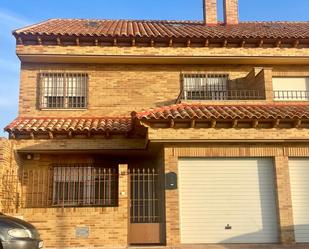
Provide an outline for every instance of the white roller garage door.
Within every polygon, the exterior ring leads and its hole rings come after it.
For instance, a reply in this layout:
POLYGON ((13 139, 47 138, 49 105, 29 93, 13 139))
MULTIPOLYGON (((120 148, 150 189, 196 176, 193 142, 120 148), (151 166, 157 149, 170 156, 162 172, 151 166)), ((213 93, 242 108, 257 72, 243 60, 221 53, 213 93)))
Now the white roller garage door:
POLYGON ((180 203, 180 215, 181 243, 185 244, 208 243, 274 243, 278 241, 278 234, 276 208, 276 201, 274 187, 274 181, 273 164, 271 159, 211 159, 201 158, 191 159, 179 159, 179 181, 180 203))
POLYGON ((309 242, 309 159, 289 159, 290 180, 291 186, 292 202, 295 231, 295 236, 296 242, 309 242))

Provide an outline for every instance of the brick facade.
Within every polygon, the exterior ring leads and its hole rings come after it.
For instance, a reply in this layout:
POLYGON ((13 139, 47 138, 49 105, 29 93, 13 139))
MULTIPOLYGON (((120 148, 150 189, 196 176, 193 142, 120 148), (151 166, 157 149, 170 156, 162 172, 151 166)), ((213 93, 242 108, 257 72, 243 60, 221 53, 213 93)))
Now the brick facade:
MULTIPOLYGON (((21 84, 20 89, 19 112, 19 116, 41 116, 45 117, 52 116, 60 116, 64 115, 68 117, 77 116, 130 116, 131 111, 138 111, 155 107, 174 104, 180 92, 181 86, 181 73, 228 73, 233 85, 235 83, 238 89, 251 90, 265 90, 266 97, 266 101, 272 101, 272 75, 281 76, 304 76, 309 75, 309 66, 284 66, 274 65, 273 67, 257 68, 253 69, 253 66, 247 65, 151 65, 81 64, 45 64, 23 63, 21 71, 21 84), (38 110, 38 92, 36 87, 38 84, 38 74, 40 71, 47 72, 84 72, 89 74, 89 101, 87 110, 38 110), (249 80, 250 74, 257 74, 249 80)), ((252 100, 248 101, 202 101, 206 104, 252 104, 265 103, 265 101, 252 100)))
POLYGON ((14 162, 16 157, 15 157, 12 145, 12 142, 4 138, 0 138, 0 186, 2 186, 1 190, 0 191, 0 212, 8 212, 14 211, 16 206, 14 204, 15 197, 12 194, 12 190, 13 192, 16 187, 15 185, 5 185, 3 184, 4 178, 2 177, 8 174, 15 174, 17 171, 17 167, 12 163, 14 162))
MULTIPOLYGON (((261 58, 257 64, 263 65, 264 64, 269 64, 268 59, 271 59, 272 56, 279 57, 278 64, 281 64, 286 56, 295 56, 304 57, 309 55, 309 49, 305 47, 294 48, 289 45, 280 47, 274 47, 273 44, 265 44, 263 48, 257 47, 242 48, 237 44, 230 43, 227 47, 218 46, 212 47, 152 47, 146 47, 134 46, 130 47, 108 46, 51 46, 29 45, 26 46, 22 45, 17 45, 16 52, 21 55, 38 55, 44 56, 58 55, 56 56, 67 55, 76 56, 83 55, 84 57, 88 56, 104 56, 116 57, 122 55, 123 57, 128 56, 135 56, 142 57, 138 61, 134 58, 133 64, 143 63, 143 57, 155 57, 150 59, 154 61, 156 57, 164 56, 165 60, 169 57, 175 56, 184 57, 190 56, 190 58, 185 58, 188 60, 195 57, 217 57, 236 58, 234 63, 238 62, 239 66, 239 60, 243 57, 254 57, 261 58)), ((87 58, 88 62, 92 62, 90 58, 87 58)), ((295 61, 290 63, 295 64, 295 61)), ((103 57, 99 59, 105 59, 103 57)), ((223 62, 222 64, 227 64, 223 62)))
MULTIPOLYGON (((130 116, 131 112, 160 106, 173 104, 180 93, 181 73, 229 73, 232 88, 244 89, 248 88, 265 91, 266 100, 212 101, 203 101, 204 104, 257 104, 274 103, 272 95, 272 76, 309 76, 309 65, 279 65, 275 64, 263 67, 247 65, 156 65, 104 64, 83 63, 79 64, 42 64, 22 62, 19 115, 39 117, 58 116, 83 117, 100 116, 130 116), (37 76, 40 71, 49 72, 84 72, 89 74, 89 104, 87 110, 38 110, 37 105, 37 76)), ((16 155, 11 162, 11 168, 48 167, 51 163, 58 162, 78 161, 77 153, 83 152, 83 161, 93 161, 92 152, 104 158, 110 150, 117 157, 117 153, 126 150, 140 150, 154 155, 158 152, 152 151, 153 142, 161 142, 167 145, 160 145, 161 151, 156 157, 155 164, 160 173, 160 199, 165 202, 161 212, 162 220, 160 224, 161 241, 171 248, 180 248, 178 190, 164 191, 164 172, 177 172, 178 157, 274 157, 275 181, 277 187, 278 219, 280 242, 290 246, 294 245, 294 231, 287 159, 291 156, 308 157, 307 129, 288 128, 282 129, 273 128, 269 129, 164 129, 148 127, 147 139, 129 139, 122 136, 113 136, 109 138, 40 139, 10 140, 16 155), (27 161, 24 157, 29 153, 38 156, 38 160, 27 161), (282 143, 283 140, 300 142, 292 144, 282 143), (65 156, 54 156, 61 151, 65 156), (227 146, 221 141, 232 143, 227 146), (178 144, 168 144, 174 140, 178 144), (205 141, 217 143, 200 143, 205 141), (186 143, 192 141, 190 146, 186 143)), ((129 214, 127 176, 119 175, 119 206, 114 208, 43 208, 35 209, 29 208, 9 209, 11 214, 22 217, 37 226, 45 242, 47 248, 78 248, 87 245, 110 248, 123 248, 127 245, 129 214), (75 238, 75 229, 81 226, 90 227, 90 236, 86 239, 75 238)), ((87 50, 83 47, 72 47, 72 53, 95 53, 122 52, 123 48, 109 48, 93 47, 87 50)), ((125 163, 130 166, 148 164, 149 159, 139 153, 135 160, 117 161, 115 165, 125 163)), ((258 54, 267 50, 251 49, 253 50, 230 49, 230 55, 241 53, 258 54)), ((156 53, 167 53, 176 54, 185 50, 174 48, 157 48, 156 53)), ((47 47, 41 52, 64 53, 67 47, 47 47)), ((208 50, 186 48, 190 52, 199 54, 213 52, 208 50)), ((141 48, 128 48, 126 54, 141 53, 141 48)), ((285 50, 270 49, 271 53, 285 55, 285 50)), ((287 53, 298 54, 299 50, 288 49, 287 53)), ((154 48, 144 48, 143 53, 153 52, 154 48)), ((214 51, 226 52, 227 51, 216 47, 214 51)), ((31 45, 21 49, 32 50, 31 45)), ((214 245, 206 248, 219 248, 214 245)), ((37 52, 35 47, 32 52, 37 52)))
MULTIPOLYGON (((37 226, 48 248, 62 248, 66 247, 77 248, 87 245, 110 248, 122 248, 126 246, 128 232, 127 227, 129 214, 128 203, 128 179, 125 165, 119 165, 119 175, 119 206, 115 208, 21 208, 9 214, 21 217, 37 226), (75 228, 84 226, 90 227, 90 236, 86 239, 75 238, 75 228)), ((288 157, 307 157, 309 150, 308 143, 253 143, 243 142, 226 145, 219 143, 201 143, 197 144, 179 143, 167 143, 163 151, 159 153, 156 161, 160 172, 178 172, 178 157, 270 157, 274 158, 275 176, 275 183, 277 187, 277 209, 281 243, 290 245, 294 244, 294 236, 291 197, 289 182, 288 157)), ((162 236, 166 237, 166 245, 172 248, 180 247, 178 190, 166 190, 161 198, 165 200, 165 224, 162 222, 162 236)), ((61 146, 54 148, 54 155, 45 153, 31 160, 27 160, 24 153, 10 161, 11 168, 38 168, 42 169, 49 167, 50 163, 59 162, 63 163, 68 162, 92 162, 94 157, 89 154, 81 155, 73 154, 57 155, 57 150, 62 151, 61 146)), ((12 141, 6 145, 11 144, 16 149, 20 150, 38 142, 30 140, 24 142, 20 141, 12 141)), ((127 159, 129 165, 137 163, 127 159)), ((107 162, 117 165, 117 160, 107 162)), ((101 158, 107 157, 101 154, 101 158)))
MULTIPOLYGON (((37 227, 45 244, 45 248, 77 248, 89 245, 99 248, 123 248, 127 246, 128 216, 128 167, 124 164, 118 164, 114 161, 104 160, 107 165, 114 165, 115 168, 119 168, 119 176, 118 205, 114 207, 82 207, 73 208, 67 207, 63 208, 59 207, 33 208, 23 208, 21 202, 23 202, 22 196, 17 200, 14 196, 17 189, 11 189, 10 195, 12 195, 10 202, 5 202, 2 211, 10 215, 21 218, 31 223, 37 227), (76 236, 76 229, 80 227, 87 227, 90 235, 86 238, 76 236)), ((40 174, 49 168, 51 163, 89 163, 94 162, 94 157, 88 154, 83 155, 71 154, 62 155, 52 154, 38 154, 32 159, 27 159, 25 154, 21 154, 18 160, 11 160, 11 168, 18 168, 21 170, 34 170, 39 169, 40 174)), ((12 145, 17 148, 16 144, 12 140, 12 145)), ((2 189, 6 188, 2 185, 2 189)))
MULTIPOLYGON (((131 137, 127 133, 108 136, 107 133, 88 135, 65 134, 58 137, 45 131, 46 139, 32 134, 18 137, 10 136, 11 140, 0 139, 0 184, 2 188, 0 198, 0 211, 22 218, 34 224, 39 230, 47 248, 126 248, 129 242, 130 224, 130 185, 129 168, 157 168, 159 181, 158 188, 160 239, 162 246, 170 248, 244 248, 246 245, 201 245, 185 246, 180 243, 179 190, 165 190, 165 173, 172 172, 178 173, 178 157, 215 157, 224 158, 267 157, 273 159, 275 177, 279 234, 280 245, 262 245, 266 249, 277 248, 284 244, 289 248, 297 248, 295 242, 288 159, 292 157, 309 157, 308 129, 293 124, 289 127, 254 128, 253 126, 242 128, 223 127, 211 128, 198 128, 193 125, 189 128, 174 127, 171 122, 169 127, 162 128, 159 121, 153 126, 142 120, 141 124, 147 133, 141 136, 131 137), (27 191, 17 176, 23 169, 47 171, 53 164, 64 164, 93 163, 99 161, 118 170, 118 205, 111 207, 61 207, 27 208, 21 203, 27 191), (89 238, 77 238, 75 233, 77 227, 89 227, 89 238), (3 184, 2 180, 8 175, 17 177, 10 184, 3 184)), ((16 50, 21 60, 21 68, 19 106, 19 116, 24 118, 55 117, 130 117, 131 112, 175 104, 181 90, 181 74, 229 74, 229 90, 258 90, 265 94, 265 100, 224 100, 186 101, 208 105, 269 105, 283 103, 273 100, 272 77, 309 77, 309 67, 308 63, 309 49, 305 42, 282 42, 257 40, 250 43, 237 39, 200 42, 198 46, 189 40, 183 41, 171 40, 167 43, 156 40, 152 42, 132 39, 130 46, 124 46, 116 39, 106 46, 97 44, 80 45, 80 40, 76 38, 76 45, 65 45, 57 38, 58 45, 46 45, 39 36, 30 44, 24 44, 18 39, 16 50), (88 89, 88 104, 86 109, 75 109, 43 110, 39 108, 39 84, 38 75, 42 72, 68 72, 85 73, 89 76, 88 89)), ((238 0, 224 0, 225 24, 234 25, 238 23, 238 0)), ((217 23, 216 0, 205 0, 205 24, 217 23)), ((290 101, 295 105, 307 103, 290 101)), ((249 248, 261 248, 257 244, 249 248)), ((33 183, 40 186, 40 181, 33 183)))

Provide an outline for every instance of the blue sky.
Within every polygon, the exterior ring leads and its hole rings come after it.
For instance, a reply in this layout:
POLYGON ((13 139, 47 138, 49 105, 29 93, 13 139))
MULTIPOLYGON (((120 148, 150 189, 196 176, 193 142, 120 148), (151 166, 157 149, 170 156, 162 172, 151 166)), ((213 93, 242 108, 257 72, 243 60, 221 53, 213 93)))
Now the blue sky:
MULTIPOLYGON (((21 0, 0 0, 0 73, 1 77, 0 84, 0 136, 7 136, 2 130, 5 126, 17 116, 18 100, 19 74, 20 64, 15 54, 15 42, 11 34, 12 30, 50 18, 91 18, 114 19, 129 19, 182 20, 197 20, 202 19, 202 0, 93 0, 21 0)), ((239 0, 240 16, 240 21, 309 21, 309 0, 239 0)), ((221 14, 222 4, 222 0, 218 0, 220 6, 219 11, 221 14)), ((218 15, 222 18, 222 14, 218 15)))

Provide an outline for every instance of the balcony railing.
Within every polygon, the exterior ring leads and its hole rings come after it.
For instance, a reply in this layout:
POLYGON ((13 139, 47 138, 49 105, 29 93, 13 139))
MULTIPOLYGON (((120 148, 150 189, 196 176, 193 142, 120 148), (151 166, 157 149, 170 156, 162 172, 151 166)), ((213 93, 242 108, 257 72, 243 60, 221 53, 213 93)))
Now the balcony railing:
POLYGON ((222 101, 227 100, 265 100, 265 93, 257 90, 210 90, 210 91, 202 89, 202 90, 197 89, 197 90, 193 89, 195 90, 191 90, 181 91, 181 92, 177 99, 177 103, 178 103, 182 100, 218 100, 222 101))
POLYGON ((273 91, 273 96, 274 100, 292 101, 308 101, 309 99, 309 91, 288 90, 283 91, 279 90, 281 91, 273 91))

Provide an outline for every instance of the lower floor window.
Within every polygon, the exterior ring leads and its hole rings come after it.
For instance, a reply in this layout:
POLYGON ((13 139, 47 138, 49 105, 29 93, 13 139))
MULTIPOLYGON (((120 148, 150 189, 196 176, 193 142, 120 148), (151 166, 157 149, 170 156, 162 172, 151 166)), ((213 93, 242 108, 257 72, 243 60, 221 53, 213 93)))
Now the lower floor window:
POLYGON ((113 206, 116 204, 117 190, 117 184, 116 173, 113 169, 91 166, 57 166, 53 168, 53 188, 52 205, 55 206, 113 206))
POLYGON ((113 207, 118 205, 118 169, 114 167, 105 167, 105 165, 95 164, 56 164, 49 167, 41 167, 28 169, 26 168, 22 169, 18 175, 12 176, 5 181, 5 185, 11 185, 18 186, 20 181, 20 189, 16 188, 17 194, 12 196, 17 196, 18 205, 26 208, 53 207, 87 207, 91 206, 104 207, 113 207))

